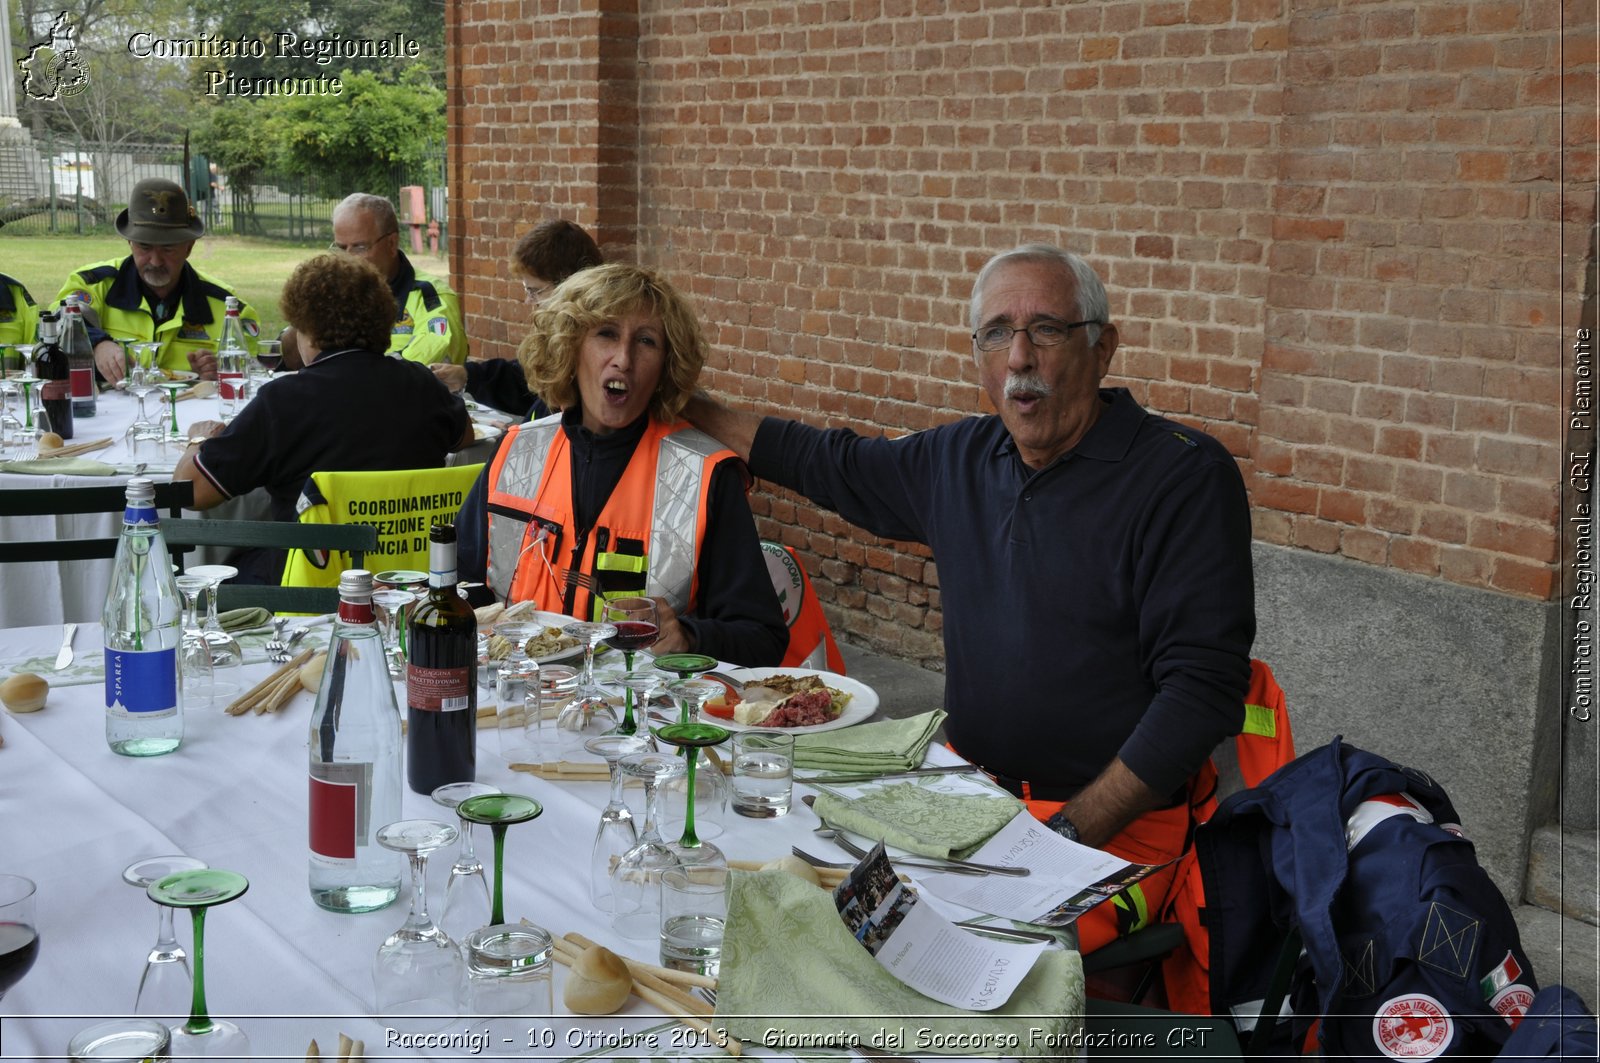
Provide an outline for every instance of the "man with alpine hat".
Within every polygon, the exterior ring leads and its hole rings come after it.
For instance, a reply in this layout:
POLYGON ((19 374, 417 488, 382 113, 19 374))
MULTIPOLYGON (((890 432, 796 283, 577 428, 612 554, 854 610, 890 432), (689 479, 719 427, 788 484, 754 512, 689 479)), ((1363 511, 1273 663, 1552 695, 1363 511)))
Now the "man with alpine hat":
MULTIPOLYGON (((100 376, 113 385, 125 375, 124 351, 115 339, 161 342, 160 367, 171 370, 193 370, 208 380, 216 377, 215 351, 221 335, 227 297, 236 293, 187 264, 195 242, 206 230, 180 185, 164 178, 149 178, 135 184, 128 206, 116 219, 116 231, 128 240, 131 253, 126 257, 84 266, 71 275, 56 298, 57 306, 73 301, 82 307, 100 376)), ((259 331, 258 314, 246 304, 241 311, 242 328, 251 347, 259 331)))

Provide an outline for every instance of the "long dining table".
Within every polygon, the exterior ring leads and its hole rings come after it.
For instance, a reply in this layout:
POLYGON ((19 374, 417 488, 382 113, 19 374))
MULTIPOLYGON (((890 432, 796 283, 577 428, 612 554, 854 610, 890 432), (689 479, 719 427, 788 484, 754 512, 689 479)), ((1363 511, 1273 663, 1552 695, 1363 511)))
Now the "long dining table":
MULTIPOLYGON (((719 1058, 716 1049, 669 1050, 685 1029, 635 997, 616 1016, 569 1015, 561 1004, 565 970, 557 967, 548 1046, 489 1045, 401 1042, 375 1011, 372 962, 380 943, 404 922, 410 889, 386 909, 358 915, 328 913, 312 903, 307 886, 307 746, 314 695, 302 691, 278 714, 229 716, 216 708, 186 712, 183 745, 173 754, 141 760, 114 755, 103 738, 103 686, 92 671, 101 649, 99 625, 89 624, 76 636, 77 665, 64 677, 48 671, 62 634, 55 624, 0 631, 0 676, 19 670, 41 671, 54 679, 44 709, 27 715, 0 714, 0 869, 37 882, 38 961, 0 1001, 0 1059, 45 1059, 60 1056, 72 1034, 103 1016, 128 1015, 158 920, 154 904, 120 879, 123 868, 138 859, 179 852, 240 873, 251 883, 246 895, 209 913, 205 931, 205 982, 211 1014, 236 1020, 251 1038, 252 1058, 303 1059, 313 1038, 327 1051, 342 1033, 365 1041, 367 1059, 638 1057, 634 1038, 653 1030, 661 1054, 719 1058)), ((492 728, 479 728, 476 779, 538 800, 544 812, 531 822, 511 827, 505 844, 506 921, 526 918, 558 936, 575 931, 628 957, 656 962, 656 941, 623 940, 589 900, 589 852, 609 787, 602 781, 556 781, 510 770, 492 728)), ((816 819, 798 800, 807 788, 798 785, 794 810, 781 818, 756 820, 729 814, 718 844, 730 859, 763 862, 788 854, 793 844, 838 861, 846 854, 812 834, 816 819)), ((407 788, 401 816, 455 822, 453 814, 407 788)), ((444 849, 430 862, 429 891, 436 911, 454 849, 444 849)), ((440 1030, 440 1038, 472 1036, 483 1021, 465 1017, 440 1030)), ((253 684, 273 668, 256 653, 242 677, 253 684)), ((493 872, 490 839, 479 827, 478 852, 493 872)), ((179 913, 179 941, 190 947, 187 920, 179 913)), ((954 756, 936 745, 929 759, 947 763, 954 756)), ((747 1043, 746 1054, 784 1055, 747 1043)))

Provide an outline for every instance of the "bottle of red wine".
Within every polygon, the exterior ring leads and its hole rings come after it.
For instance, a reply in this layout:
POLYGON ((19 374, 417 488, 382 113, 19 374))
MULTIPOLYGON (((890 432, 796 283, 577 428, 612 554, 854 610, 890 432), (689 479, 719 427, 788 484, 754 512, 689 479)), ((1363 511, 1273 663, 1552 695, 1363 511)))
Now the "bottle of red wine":
POLYGON ((73 402, 71 392, 71 369, 68 355, 59 343, 60 317, 54 312, 41 312, 39 324, 39 346, 36 356, 36 374, 41 380, 41 403, 47 424, 40 427, 54 432, 64 440, 72 440, 74 432, 73 402))
POLYGON ((427 795, 442 784, 475 780, 476 743, 477 645, 475 614, 457 590, 455 526, 435 523, 430 530, 429 589, 427 595, 412 606, 407 616, 407 782, 413 791, 427 795))

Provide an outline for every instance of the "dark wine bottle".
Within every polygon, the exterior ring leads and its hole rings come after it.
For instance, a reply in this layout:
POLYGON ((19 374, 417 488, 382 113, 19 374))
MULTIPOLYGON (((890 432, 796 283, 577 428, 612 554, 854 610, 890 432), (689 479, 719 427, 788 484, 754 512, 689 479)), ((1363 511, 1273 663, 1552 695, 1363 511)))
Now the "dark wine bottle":
POLYGON ((407 618, 407 781, 413 791, 427 795, 442 784, 474 780, 476 756, 477 638, 474 612, 457 591, 456 534, 452 524, 434 524, 430 531, 429 593, 412 606, 407 618))
POLYGON ((74 432, 73 400, 71 393, 71 368, 68 354, 59 342, 60 319, 57 313, 41 312, 39 324, 39 345, 36 357, 36 374, 41 380, 41 403, 47 423, 44 427, 66 440, 72 439, 74 432))

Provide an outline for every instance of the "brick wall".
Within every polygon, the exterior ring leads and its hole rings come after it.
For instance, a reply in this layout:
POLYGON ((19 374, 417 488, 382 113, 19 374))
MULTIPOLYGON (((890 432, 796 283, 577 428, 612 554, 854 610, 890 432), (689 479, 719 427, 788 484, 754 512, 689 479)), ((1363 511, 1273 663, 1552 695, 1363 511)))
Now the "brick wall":
MULTIPOLYGON (((1239 459, 1251 486, 1257 538, 1536 599, 1552 594, 1561 465, 1561 357, 1582 293, 1595 179, 1593 10, 1552 0, 1220 0, 995 4, 981 0, 568 0, 526 3, 463 1, 452 6, 453 261, 478 354, 511 354, 525 314, 502 264, 516 235, 541 218, 564 215, 596 230, 609 251, 662 267, 692 293, 717 349, 707 383, 741 403, 871 432, 905 433, 988 407, 977 385, 964 318, 972 276, 989 254, 1028 240, 1050 240, 1085 254, 1105 276, 1123 338, 1113 377, 1154 408, 1217 434, 1239 459)), ((938 581, 926 550, 870 538, 783 491, 763 489, 752 498, 763 533, 800 549, 838 629, 877 648, 930 661, 941 657, 938 581)))

